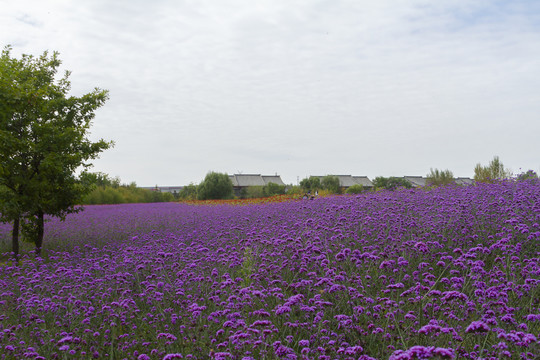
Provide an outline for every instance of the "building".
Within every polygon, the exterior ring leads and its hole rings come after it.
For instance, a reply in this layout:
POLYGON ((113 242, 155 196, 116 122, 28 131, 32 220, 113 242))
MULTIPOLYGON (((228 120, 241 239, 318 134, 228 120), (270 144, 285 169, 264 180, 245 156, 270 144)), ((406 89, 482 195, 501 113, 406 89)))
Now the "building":
POLYGON ((420 176, 404 176, 403 178, 411 183, 411 184, 413 188, 422 187, 427 185, 427 178, 420 176))
POLYGON ((475 183, 473 179, 466 177, 459 177, 455 179, 455 183, 459 185, 472 185, 475 183))
POLYGON ((371 190, 373 188, 373 184, 371 180, 366 176, 352 176, 353 180, 358 184, 363 186, 363 188, 367 190, 371 190))
POLYGON ((249 187, 254 186, 265 186, 271 183, 284 186, 285 185, 279 175, 272 175, 250 174, 236 174, 232 175, 229 175, 233 185, 234 194, 237 196, 241 196, 243 190, 249 187))
POLYGON ((140 187, 143 189, 160 192, 165 193, 179 194, 182 190, 184 186, 157 186, 157 185, 153 187, 140 187))
MULTIPOLYGON (((340 187, 345 190, 350 187, 354 185, 362 185, 365 190, 370 190, 373 188, 373 184, 370 179, 366 176, 339 175, 330 175, 339 178, 340 187)), ((324 176, 323 176, 312 176, 320 179, 321 182, 324 176)))

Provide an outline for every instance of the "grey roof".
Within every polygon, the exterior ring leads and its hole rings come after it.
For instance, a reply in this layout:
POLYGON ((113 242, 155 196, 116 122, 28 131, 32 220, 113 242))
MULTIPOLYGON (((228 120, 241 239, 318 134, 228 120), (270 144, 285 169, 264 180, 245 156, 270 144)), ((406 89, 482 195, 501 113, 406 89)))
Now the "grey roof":
MULTIPOLYGON (((357 184, 363 185, 365 187, 372 187, 373 185, 371 181, 365 176, 340 175, 329 175, 331 176, 335 176, 339 179, 340 185, 340 187, 344 187, 347 188, 357 184)), ((322 180, 325 176, 312 176, 318 178, 322 181, 322 180)))
POLYGON ((352 175, 333 175, 337 177, 338 177, 340 184, 341 187, 345 187, 347 188, 351 186, 356 184, 357 183, 353 180, 352 175))
POLYGON ((238 185, 238 181, 237 183, 236 176, 234 175, 229 175, 229 179, 230 178, 233 185, 233 187, 237 187, 238 185))
POLYGON ((154 186, 152 187, 141 187, 139 188, 143 189, 162 192, 167 193, 180 192, 183 188, 183 186, 154 186))
POLYGON ((470 185, 474 184, 474 180, 470 178, 466 177, 458 177, 455 179, 455 183, 459 185, 470 185))
POLYGON ((251 174, 236 174, 228 176, 230 177, 234 187, 262 186, 264 186, 270 183, 275 183, 280 185, 284 185, 283 181, 281 180, 280 176, 276 175, 271 175, 251 174))
POLYGON ((279 175, 262 175, 262 177, 266 185, 270 183, 274 183, 280 185, 285 185, 279 175))
POLYGON ((423 176, 404 176, 404 179, 408 180, 413 186, 414 187, 419 187, 426 186, 426 180, 428 179, 421 177, 423 176))
POLYGON ((373 187, 373 184, 370 179, 366 176, 352 176, 354 182, 366 188, 367 187, 373 187))

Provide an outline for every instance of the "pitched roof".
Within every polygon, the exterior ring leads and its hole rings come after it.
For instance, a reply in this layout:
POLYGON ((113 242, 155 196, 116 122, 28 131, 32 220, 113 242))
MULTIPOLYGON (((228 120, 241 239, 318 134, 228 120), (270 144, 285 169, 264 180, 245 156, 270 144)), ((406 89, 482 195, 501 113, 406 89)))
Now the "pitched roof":
MULTIPOLYGON (((358 184, 359 184, 366 187, 372 187, 373 185, 371 181, 365 176, 340 175, 331 175, 329 176, 334 176, 338 178, 339 179, 340 187, 344 187, 347 188, 353 185, 358 184)), ((325 176, 312 176, 318 178, 322 181, 322 180, 325 176)))
POLYGON ((373 187, 373 184, 370 179, 366 176, 352 176, 353 180, 356 183, 363 186, 364 187, 373 187))
POLYGON ((265 186, 266 185, 270 183, 274 183, 280 185, 285 185, 279 175, 262 175, 263 181, 265 182, 265 186))
POLYGON ((233 175, 229 175, 234 187, 262 186, 264 186, 270 183, 275 183, 279 185, 285 185, 281 179, 279 175, 271 175, 251 174, 235 174, 233 175))
POLYGON ((408 180, 413 186, 414 187, 419 187, 426 186, 426 180, 428 179, 421 177, 423 176, 404 176, 404 179, 408 180))
POLYGON ((470 185, 474 184, 474 180, 470 178, 466 177, 459 177, 455 179, 455 183, 459 185, 470 185))
POLYGON ((356 184, 357 183, 353 180, 352 175, 334 175, 338 177, 340 184, 341 187, 349 187, 356 184))

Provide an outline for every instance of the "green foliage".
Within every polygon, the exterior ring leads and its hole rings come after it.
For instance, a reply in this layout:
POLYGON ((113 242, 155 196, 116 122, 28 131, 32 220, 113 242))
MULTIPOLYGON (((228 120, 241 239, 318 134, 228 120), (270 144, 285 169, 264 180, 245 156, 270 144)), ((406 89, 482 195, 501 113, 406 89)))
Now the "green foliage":
POLYGON ((401 187, 406 188, 412 188, 412 184, 407 180, 403 178, 395 177, 376 177, 373 182, 374 185, 376 189, 381 189, 394 190, 401 187))
POLYGON ((536 172, 532 170, 528 170, 527 172, 524 172, 520 174, 517 176, 517 180, 521 181, 526 180, 535 180, 539 179, 539 178, 536 172))
MULTIPOLYGON (((174 195, 170 193, 164 193, 157 191, 146 189, 138 188, 135 183, 118 185, 116 185, 118 178, 114 178, 113 184, 95 186, 94 189, 84 198, 83 205, 106 204, 139 203, 168 202, 174 201, 175 199, 174 195)), ((111 179, 105 173, 105 178, 111 179)))
POLYGON ((214 172, 209 172, 201 183, 198 187, 198 199, 201 200, 229 199, 233 197, 233 185, 231 180, 227 174, 214 172))
POLYGON ((351 186, 346 190, 347 195, 348 194, 358 194, 363 192, 363 186, 360 184, 355 184, 351 186))
POLYGON ((273 183, 269 183, 268 185, 264 186, 250 186, 241 190, 240 198, 246 199, 249 198, 261 198, 273 196, 278 195, 285 194, 286 186, 273 183))
POLYGON ((322 189, 321 181, 319 177, 313 176, 308 177, 310 178, 304 178, 300 183, 300 187, 305 191, 315 191, 321 189, 322 189))
POLYGON ((300 195, 304 193, 304 191, 301 186, 293 185, 288 185, 285 190, 286 194, 291 195, 300 195))
POLYGON ((375 189, 387 189, 388 179, 387 177, 377 176, 372 182, 375 189))
POLYGON ((280 185, 275 183, 269 182, 263 189, 264 195, 267 196, 283 195, 286 191, 286 186, 284 185, 280 185))
POLYGON ((397 188, 404 188, 408 189, 412 188, 412 184, 407 180, 403 178, 395 177, 390 177, 387 184, 387 189, 392 190, 396 189, 397 188))
POLYGON ((248 187, 241 190, 243 190, 242 195, 243 198, 259 198, 266 197, 264 186, 250 186, 248 187))
POLYGON ((430 169, 430 173, 427 176, 427 185, 432 186, 442 186, 454 183, 454 177, 453 173, 449 170, 447 170, 430 169))
MULTIPOLYGON (((87 168, 92 165, 89 161, 94 159, 104 150, 110 147, 113 143, 100 140, 93 142, 88 139, 90 126, 96 110, 104 104, 108 97, 107 91, 97 89, 80 97, 68 96, 70 90, 69 71, 60 79, 56 79, 58 68, 61 63, 56 52, 50 56, 47 52, 37 58, 30 55, 23 55, 21 59, 11 58, 11 47, 6 47, 2 52, 0 59, 0 183, 5 191, 0 192, 0 211, 4 220, 17 224, 22 218, 24 226, 23 230, 29 238, 35 235, 34 241, 39 252, 43 235, 44 214, 62 219, 69 213, 80 211, 76 206, 92 188, 81 182, 74 174, 77 168, 87 168)), ((15 244, 15 227, 13 238, 15 244)))
POLYGON ((79 176, 80 182, 85 185, 93 188, 99 186, 106 186, 110 187, 117 188, 121 185, 121 181, 119 177, 112 178, 107 174, 100 172, 93 172, 83 171, 79 176))
POLYGON ((323 177, 321 181, 321 185, 323 189, 335 194, 339 194, 341 189, 340 188, 340 184, 339 179, 337 176, 331 175, 327 175, 323 177))
POLYGON ((190 184, 184 187, 183 188, 179 194, 180 199, 185 200, 196 200, 197 198, 197 185, 190 183, 190 184))
POLYGON ((474 170, 475 174, 473 179, 478 182, 492 183, 499 180, 510 178, 512 174, 509 169, 505 169, 503 164, 500 160, 498 156, 495 156, 488 166, 482 166, 479 162, 476 166, 474 170))
POLYGON ((253 279, 251 279, 251 275, 255 272, 255 264, 256 260, 250 247, 246 247, 244 250, 243 259, 241 266, 240 273, 242 277, 243 281, 242 280, 243 287, 248 287, 253 283, 253 279))

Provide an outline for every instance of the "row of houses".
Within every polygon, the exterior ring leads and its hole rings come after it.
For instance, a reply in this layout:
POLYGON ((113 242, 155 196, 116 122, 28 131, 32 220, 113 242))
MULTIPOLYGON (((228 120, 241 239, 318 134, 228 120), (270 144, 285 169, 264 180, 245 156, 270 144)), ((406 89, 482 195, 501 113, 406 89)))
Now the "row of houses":
MULTIPOLYGON (((279 175, 244 174, 243 174, 228 175, 231 180, 235 194, 239 194, 246 188, 256 186, 265 186, 270 183, 274 183, 282 186, 286 185, 279 175)), ((369 190, 373 189, 374 186, 371 180, 366 176, 340 175, 334 175, 339 179, 340 185, 344 190, 356 184, 362 185, 364 189, 369 190)), ((413 187, 422 187, 427 185, 427 178, 420 176, 404 176, 403 178, 409 181, 413 187)), ((146 189, 163 192, 178 193, 182 190, 183 186, 167 186, 161 187, 157 186, 155 187, 147 187, 146 189)), ((459 177, 455 179, 455 183, 459 185, 470 185, 474 183, 473 179, 465 177, 459 177)), ((322 180, 323 176, 315 176, 322 180)))
MULTIPOLYGON (((413 187, 422 187, 427 185, 427 179, 426 177, 418 176, 404 176, 403 178, 407 180, 411 183, 413 187)), ((462 185, 472 185, 474 182, 474 180, 470 178, 466 177, 458 177, 454 179, 455 184, 462 185)))

